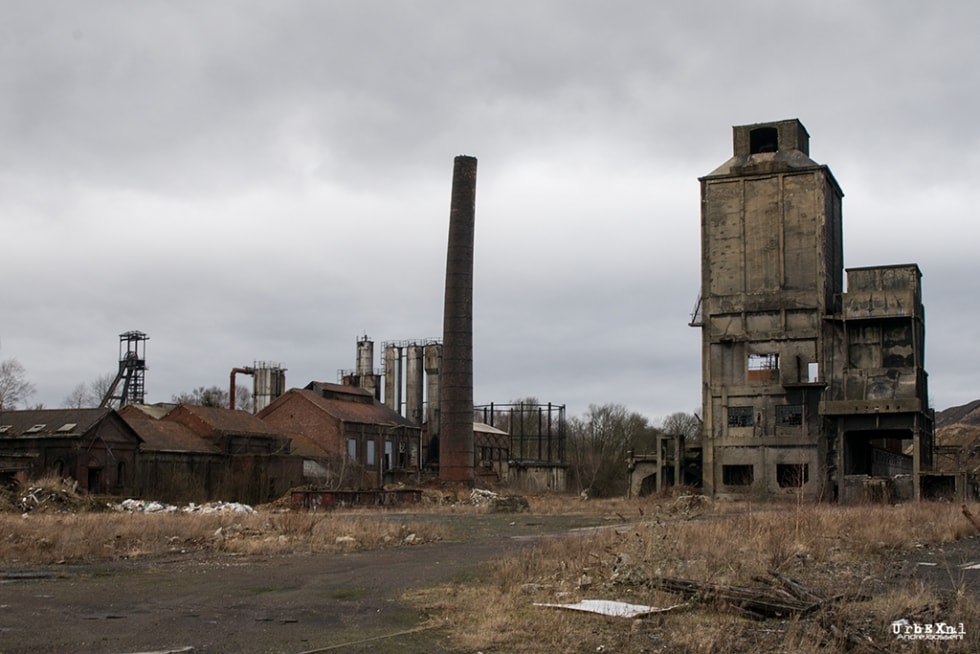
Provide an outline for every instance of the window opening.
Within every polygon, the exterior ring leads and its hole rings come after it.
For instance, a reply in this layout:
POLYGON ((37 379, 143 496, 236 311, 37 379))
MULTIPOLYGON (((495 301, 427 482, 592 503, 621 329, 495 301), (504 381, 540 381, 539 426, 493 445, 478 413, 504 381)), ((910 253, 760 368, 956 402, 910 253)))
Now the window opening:
POLYGON ((751 130, 750 135, 750 154, 755 154, 771 152, 776 152, 778 149, 778 130, 774 127, 762 127, 751 130))
POLYGON ((776 405, 776 417, 778 426, 799 426, 803 424, 803 405, 776 405))
POLYGON ((777 477, 777 481, 780 488, 797 488, 801 487, 808 482, 808 464, 777 464, 776 469, 777 477))
POLYGON ((350 460, 357 460, 357 442, 355 438, 349 438, 347 444, 347 455, 350 460))
POLYGON ((728 407, 728 427, 748 427, 753 426, 754 422, 753 417, 753 407, 728 407))
POLYGON ((730 486, 749 486, 753 484, 754 480, 754 466, 750 465, 722 465, 723 479, 723 484, 730 486))
POLYGON ((778 354, 772 353, 766 353, 762 354, 749 354, 748 359, 748 381, 770 381, 778 377, 779 363, 779 358, 778 354))
POLYGON ((366 465, 371 466, 375 465, 376 461, 376 445, 374 440, 370 439, 367 442, 366 465))

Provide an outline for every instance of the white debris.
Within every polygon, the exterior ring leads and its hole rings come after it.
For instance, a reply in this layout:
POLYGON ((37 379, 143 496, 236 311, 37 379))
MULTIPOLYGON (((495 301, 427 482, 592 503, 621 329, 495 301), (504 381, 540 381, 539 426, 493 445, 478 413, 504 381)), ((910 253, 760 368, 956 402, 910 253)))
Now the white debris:
POLYGON ((574 604, 535 603, 535 606, 564 609, 591 613, 614 617, 639 618, 653 614, 666 612, 683 605, 676 605, 664 608, 645 605, 640 605, 610 600, 583 600, 574 604))
POLYGON ((488 490, 482 489, 473 489, 470 494, 470 501, 476 505, 487 504, 499 498, 498 494, 488 490))
POLYGON ((254 513, 255 509, 249 505, 235 502, 211 502, 203 504, 190 503, 182 507, 154 501, 127 499, 110 507, 114 510, 119 511, 139 513, 228 513, 244 514, 254 513))

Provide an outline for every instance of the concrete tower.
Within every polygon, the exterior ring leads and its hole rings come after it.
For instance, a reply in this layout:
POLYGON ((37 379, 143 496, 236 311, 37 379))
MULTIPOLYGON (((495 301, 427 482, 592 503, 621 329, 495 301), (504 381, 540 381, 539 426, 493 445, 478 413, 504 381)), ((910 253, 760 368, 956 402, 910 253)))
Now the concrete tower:
POLYGON ((707 494, 721 495, 786 488, 814 497, 824 491, 820 471, 826 468, 828 445, 819 411, 829 336, 824 318, 838 310, 843 268, 841 203, 843 194, 830 169, 809 159, 809 134, 798 120, 734 127, 734 157, 700 180, 702 204, 702 290, 701 307, 704 440, 704 486, 707 494))
POLYGON ((701 180, 702 282, 699 312, 692 324, 701 328, 704 436, 703 480, 706 493, 721 496, 750 492, 768 495, 788 494, 827 498, 845 497, 848 474, 864 479, 918 476, 931 459, 931 428, 922 363, 923 330, 917 267, 911 265, 849 270, 850 292, 843 294, 842 192, 830 169, 809 159, 809 134, 796 119, 734 127, 734 156, 701 180), (914 457, 904 454, 914 440, 914 457))

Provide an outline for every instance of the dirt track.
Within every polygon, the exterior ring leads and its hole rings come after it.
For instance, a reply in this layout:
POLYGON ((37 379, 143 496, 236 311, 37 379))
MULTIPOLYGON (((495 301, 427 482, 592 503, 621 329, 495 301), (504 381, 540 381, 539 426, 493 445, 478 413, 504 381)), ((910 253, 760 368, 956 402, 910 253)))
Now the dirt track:
POLYGON ((280 652, 292 654, 317 651, 430 653, 451 652, 437 629, 419 629, 426 617, 398 599, 404 591, 447 582, 465 582, 479 576, 485 561, 533 542, 538 536, 570 528, 568 518, 487 515, 467 518, 480 521, 476 526, 458 525, 458 532, 470 535, 463 540, 357 553, 252 557, 192 553, 167 557, 5 571, 0 577, 0 650, 3 654, 85 652, 119 654, 138 652, 280 652))

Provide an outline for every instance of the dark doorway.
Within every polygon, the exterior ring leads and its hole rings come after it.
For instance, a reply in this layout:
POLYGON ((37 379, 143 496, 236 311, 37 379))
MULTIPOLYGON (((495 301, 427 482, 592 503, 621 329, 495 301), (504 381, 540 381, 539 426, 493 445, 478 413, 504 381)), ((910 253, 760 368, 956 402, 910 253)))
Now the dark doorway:
POLYGON ((639 497, 644 497, 655 494, 657 491, 657 475, 655 473, 646 477, 642 480, 639 492, 639 497))
POLYGON ((101 488, 102 470, 99 468, 89 468, 87 478, 87 488, 90 493, 96 493, 101 492, 101 488))
POLYGON ((913 470, 912 456, 905 453, 912 441, 912 432, 908 430, 866 430, 844 432, 844 475, 866 475, 878 477, 889 477, 901 474, 911 474, 913 470))

